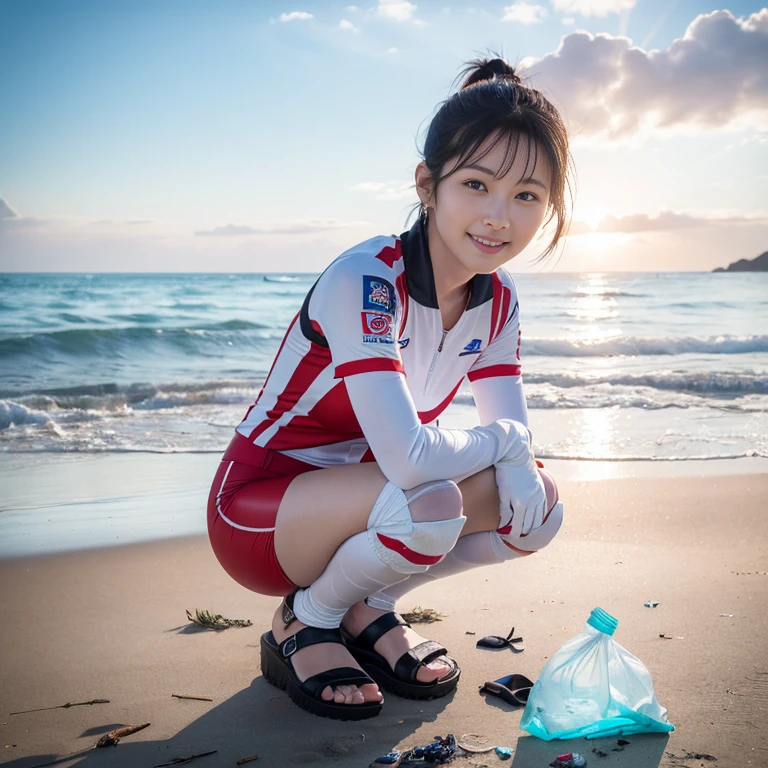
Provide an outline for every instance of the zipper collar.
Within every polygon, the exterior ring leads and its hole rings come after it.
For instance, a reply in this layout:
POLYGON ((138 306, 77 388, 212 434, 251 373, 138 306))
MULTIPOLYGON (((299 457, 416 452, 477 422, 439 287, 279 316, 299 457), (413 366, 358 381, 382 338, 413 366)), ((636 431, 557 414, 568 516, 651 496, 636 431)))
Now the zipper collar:
MULTIPOLYGON (((431 258, 429 251, 427 232, 425 224, 420 217, 409 231, 403 233, 400 237, 405 268, 406 280, 409 295, 421 305, 439 310, 431 258)), ((468 301, 466 309, 472 309, 492 299, 493 295, 492 274, 477 274, 470 280, 468 301)))

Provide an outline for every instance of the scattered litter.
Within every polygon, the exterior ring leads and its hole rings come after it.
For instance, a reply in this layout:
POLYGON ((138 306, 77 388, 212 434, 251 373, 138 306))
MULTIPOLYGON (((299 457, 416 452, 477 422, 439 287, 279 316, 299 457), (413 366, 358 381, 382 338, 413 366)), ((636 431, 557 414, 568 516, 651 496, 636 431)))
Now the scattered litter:
POLYGON ((595 754, 599 757, 608 757, 607 753, 603 751, 593 747, 592 752, 595 754))
POLYGON ((379 757, 371 763, 371 766, 382 765, 399 765, 401 760, 401 753, 397 752, 391 752, 379 757))
POLYGON ((493 681, 486 681, 479 689, 479 693, 488 693, 499 697, 507 703, 514 706, 525 706, 528 700, 531 690, 534 685, 533 681, 521 674, 511 674, 493 681))
POLYGON ((36 712, 56 709, 59 708, 68 708, 76 706, 91 705, 97 704, 110 703, 110 701, 106 699, 95 699, 89 701, 73 703, 69 702, 63 705, 60 705, 47 707, 8 713, 11 715, 15 715, 36 712))
POLYGON ((187 699, 192 700, 207 701, 212 702, 213 700, 212 698, 200 696, 192 695, 187 695, 171 694, 171 696, 180 699, 187 699))
POLYGON ((588 765, 585 757, 578 753, 567 753, 560 755, 548 765, 552 768, 583 768, 588 765))
POLYGON ((683 640, 685 636, 672 636, 664 633, 660 633, 659 637, 663 639, 667 639, 669 640, 674 639, 683 640))
POLYGON ((734 618, 734 614, 729 614, 722 613, 718 615, 720 616, 718 617, 734 618))
POLYGON ((211 751, 173 759, 171 761, 153 766, 153 768, 163 768, 166 766, 173 766, 190 762, 198 758, 217 753, 216 749, 211 751))
POLYGON ((252 625, 251 620, 232 619, 228 619, 219 614, 213 614, 208 611, 203 611, 196 609, 194 616, 187 610, 186 612, 188 619, 198 625, 203 627, 217 630, 224 629, 231 627, 247 627, 252 625))
POLYGON ((254 755, 249 757, 243 758, 238 760, 236 764, 241 765, 254 761, 258 759, 258 755, 254 755))
POLYGON ((501 746, 497 746, 494 751, 498 756, 501 760, 508 760, 512 757, 513 749, 508 747, 501 746))
POLYGON ((656 608, 660 603, 657 601, 648 601, 644 603, 644 606, 648 608, 656 608))
POLYGON ((494 746, 487 737, 481 734, 469 733, 461 736, 456 745, 467 753, 478 754, 489 752, 493 750, 494 746))
POLYGON ((437 736, 433 742, 424 747, 416 747, 400 752, 391 752, 376 759, 369 766, 391 765, 396 766, 407 766, 429 764, 444 764, 453 759, 457 746, 455 738, 451 733, 444 738, 437 736))
POLYGON ((619 739, 617 743, 618 743, 619 746, 626 746, 630 744, 631 743, 627 740, 623 739, 619 739))
POLYGON ((468 635, 474 635, 477 633, 473 631, 465 631, 465 634, 468 635))
POLYGON ((99 739, 94 748, 101 748, 109 746, 116 746, 122 738, 144 729, 151 724, 147 722, 139 725, 126 726, 110 731, 99 739))
POLYGON ((441 614, 431 608, 421 608, 420 606, 416 606, 411 612, 403 613, 402 616, 408 623, 432 623, 437 621, 441 621, 445 614, 441 614))
POLYGON ((476 647, 496 650, 509 647, 512 651, 517 653, 522 652, 525 648, 515 648, 512 643, 519 643, 523 641, 523 637, 513 637, 515 630, 513 626, 506 638, 498 636, 487 636, 476 642, 476 647))

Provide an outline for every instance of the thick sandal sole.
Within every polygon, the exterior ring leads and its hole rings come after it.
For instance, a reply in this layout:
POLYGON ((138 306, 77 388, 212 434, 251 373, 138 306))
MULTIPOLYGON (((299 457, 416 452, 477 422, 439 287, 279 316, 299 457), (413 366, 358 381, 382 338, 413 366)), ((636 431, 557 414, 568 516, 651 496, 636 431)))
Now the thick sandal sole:
POLYGON ((380 654, 348 645, 348 650, 362 668, 381 688, 402 698, 425 700, 440 698, 449 694, 456 688, 462 671, 457 667, 451 675, 434 684, 424 683, 412 683, 398 679, 390 671, 382 669, 381 664, 389 665, 380 654))
POLYGON ((314 715, 339 720, 361 720, 375 717, 381 712, 382 704, 373 702, 362 705, 337 704, 333 702, 318 701, 303 691, 300 687, 280 653, 271 631, 262 635, 260 644, 261 650, 261 671, 266 681, 280 689, 285 690, 290 698, 297 706, 314 715))

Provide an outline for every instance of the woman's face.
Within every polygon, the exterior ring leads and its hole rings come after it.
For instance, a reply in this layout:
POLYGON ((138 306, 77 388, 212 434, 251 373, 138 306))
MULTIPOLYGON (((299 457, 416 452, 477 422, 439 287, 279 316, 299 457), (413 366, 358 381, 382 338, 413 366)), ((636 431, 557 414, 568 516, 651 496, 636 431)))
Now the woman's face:
MULTIPOLYGON (((429 174, 423 162, 417 169, 417 186, 420 197, 429 209, 429 226, 430 250, 440 264, 447 259, 471 273, 490 273, 520 253, 530 242, 543 222, 548 208, 551 179, 551 166, 545 154, 539 150, 535 168, 525 168, 529 164, 528 139, 521 139, 513 165, 503 177, 495 178, 504 162, 507 142, 502 141, 480 160, 473 161, 440 182, 436 196, 429 195, 429 174)), ((482 155, 483 146, 477 154, 482 155)))

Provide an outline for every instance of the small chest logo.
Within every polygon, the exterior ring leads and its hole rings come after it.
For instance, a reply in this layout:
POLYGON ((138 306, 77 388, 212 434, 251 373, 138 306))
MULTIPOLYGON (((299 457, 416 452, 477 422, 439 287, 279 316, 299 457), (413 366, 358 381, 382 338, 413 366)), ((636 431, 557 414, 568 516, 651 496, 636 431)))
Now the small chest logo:
POLYGON ((474 339, 464 347, 463 351, 459 353, 459 356, 472 355, 481 353, 481 339, 474 339))

